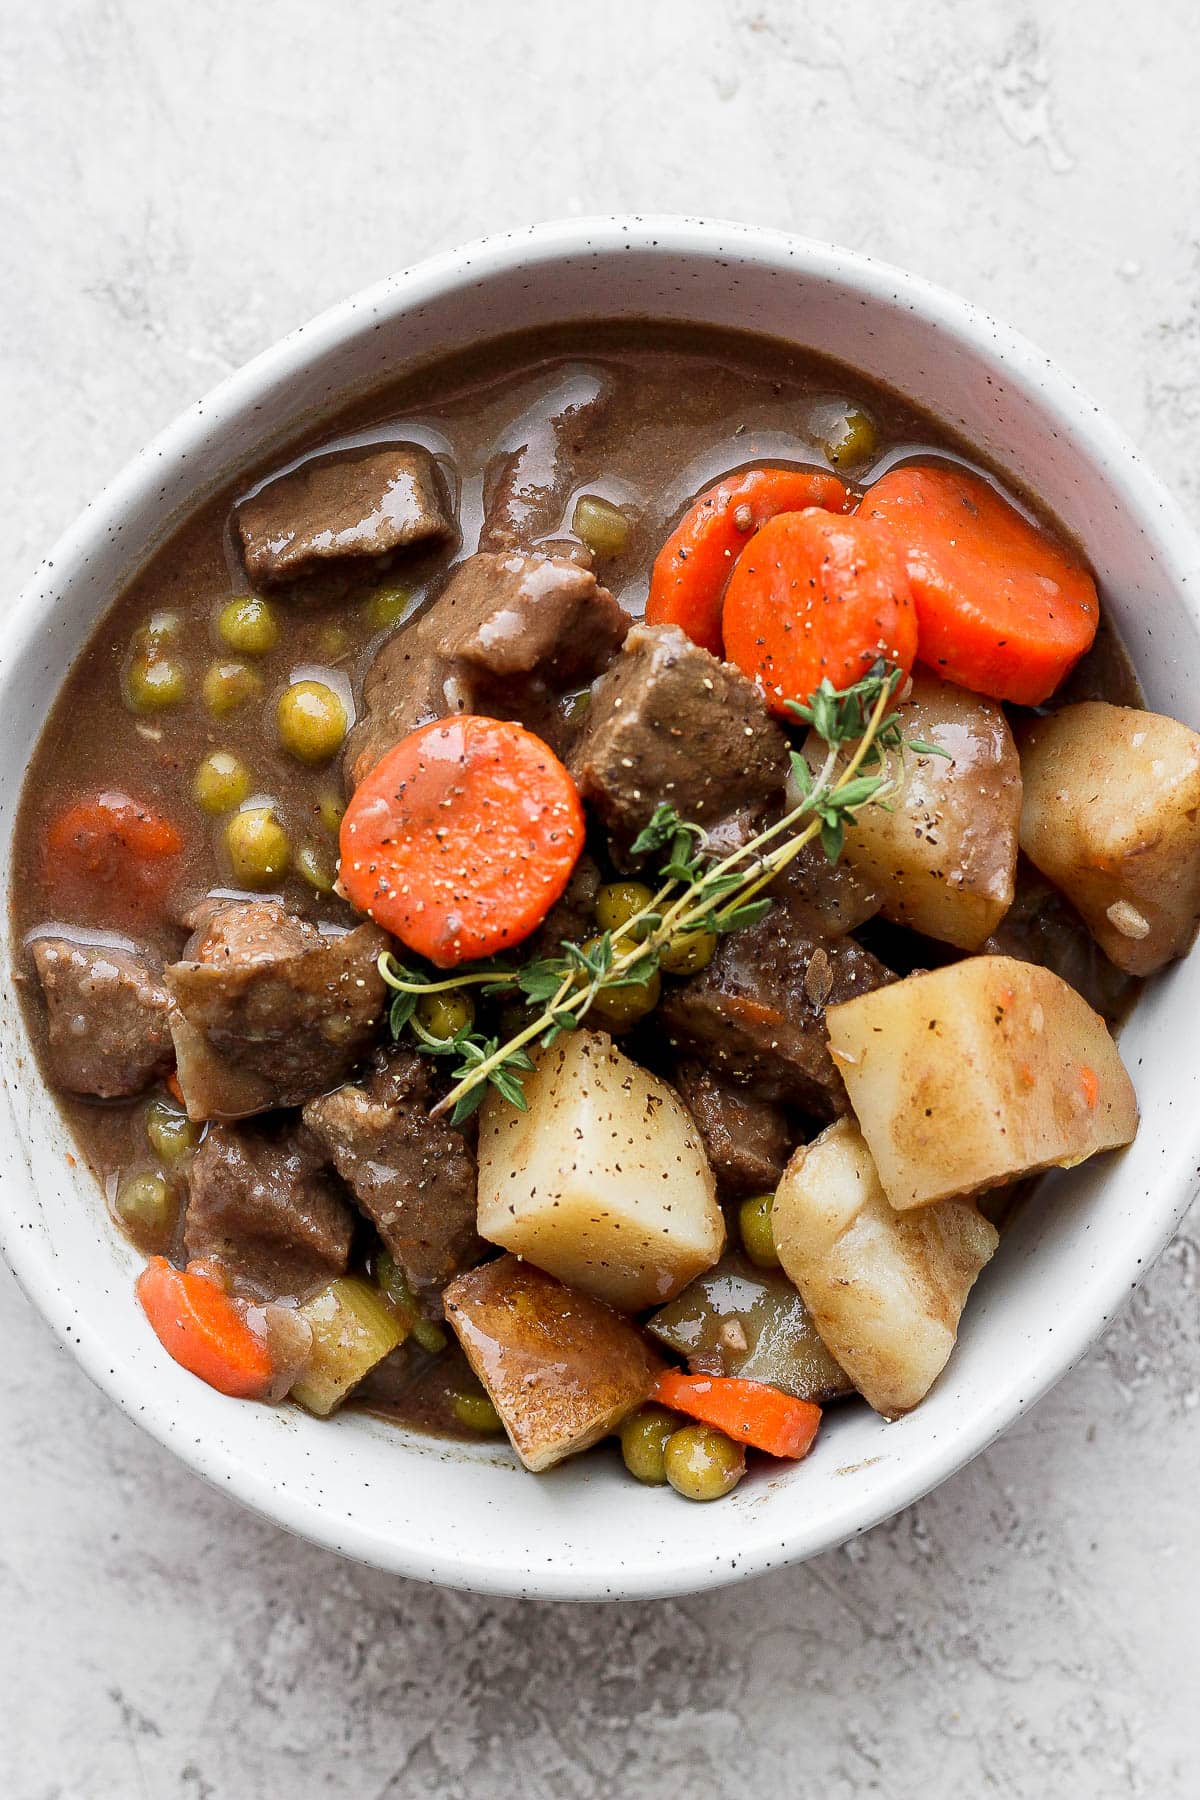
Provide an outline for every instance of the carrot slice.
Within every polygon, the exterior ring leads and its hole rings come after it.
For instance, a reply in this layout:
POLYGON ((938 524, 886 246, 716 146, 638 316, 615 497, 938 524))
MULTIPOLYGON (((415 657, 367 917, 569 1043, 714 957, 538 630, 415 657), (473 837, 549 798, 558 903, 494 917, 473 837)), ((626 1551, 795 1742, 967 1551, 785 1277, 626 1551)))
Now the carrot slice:
POLYGON ((723 622, 727 657, 759 684, 771 709, 786 718, 788 700, 806 702, 825 677, 838 689, 854 684, 880 658, 909 672, 917 650, 917 624, 903 552, 888 528, 875 522, 811 509, 777 516, 756 533, 736 565, 727 587, 723 622))
POLYGON ((653 1398, 657 1403, 719 1429, 732 1439, 781 1458, 801 1459, 809 1452, 821 1420, 821 1408, 812 1403, 798 1400, 767 1384, 740 1378, 693 1375, 670 1369, 660 1376, 653 1398))
POLYGON ((121 791, 111 790, 90 795, 68 806, 50 822, 44 839, 45 884, 69 907, 81 906, 110 918, 120 915, 131 918, 160 901, 175 877, 183 841, 177 828, 158 812, 121 791))
POLYGON ((537 927, 565 888, 584 843, 584 813, 571 776, 544 742, 516 723, 465 714, 418 728, 392 749, 358 786, 342 820, 340 883, 352 904, 441 968, 493 954, 523 940, 537 927))
POLYGON ((252 1332, 235 1303, 217 1282, 195 1270, 179 1271, 162 1256, 151 1257, 136 1283, 137 1296, 151 1326, 162 1345, 177 1363, 225 1395, 242 1398, 262 1398, 271 1384, 272 1364, 266 1344, 252 1332))
POLYGON ((904 544, 919 624, 919 660, 953 682, 984 695, 1027 705, 1040 704, 1052 694, 1093 641, 1099 621, 1099 602, 1093 578, 1066 550, 1018 512, 982 478, 960 468, 912 464, 893 469, 868 490, 857 515, 887 522, 904 544))
POLYGON ((660 550, 653 567, 645 616, 650 624, 677 624, 698 644, 719 657, 722 653, 722 602, 734 564, 755 531, 774 515, 815 506, 837 513, 847 512, 853 503, 851 493, 837 477, 824 471, 770 467, 746 470, 726 477, 696 499, 660 550))

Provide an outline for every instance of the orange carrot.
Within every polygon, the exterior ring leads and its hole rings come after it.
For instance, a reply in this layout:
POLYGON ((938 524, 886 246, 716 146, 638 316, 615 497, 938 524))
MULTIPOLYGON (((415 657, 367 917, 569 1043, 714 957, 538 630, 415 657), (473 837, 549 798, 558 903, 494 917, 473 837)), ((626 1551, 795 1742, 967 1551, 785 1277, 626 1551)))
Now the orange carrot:
POLYGON ((661 548, 653 567, 645 617, 650 624, 677 624, 696 642, 719 657, 722 653, 721 605, 732 568, 754 532, 775 514, 817 506, 838 513, 848 511, 853 502, 849 490, 836 476, 820 470, 777 467, 746 470, 723 478, 694 502, 661 548))
POLYGON ((465 714, 420 727, 392 749, 359 785, 342 819, 340 882, 351 903, 440 968, 487 956, 519 943, 537 927, 565 888, 584 841, 584 818, 579 796, 570 775, 545 743, 518 724, 465 714))
POLYGON ((170 1356, 183 1367, 225 1395, 243 1398, 261 1398, 267 1393, 272 1377, 271 1359, 265 1343, 254 1334, 234 1302, 217 1282, 196 1270, 178 1271, 163 1256, 152 1257, 137 1280, 136 1292, 151 1327, 170 1356))
POLYGON ((767 1384, 747 1379, 686 1374, 675 1369, 661 1375, 652 1398, 663 1406, 714 1427, 739 1443, 748 1444, 777 1458, 802 1459, 811 1447, 821 1420, 821 1408, 809 1402, 798 1400, 767 1384))
POLYGON ((165 1078, 164 1084, 174 1100, 181 1106, 186 1106, 184 1093, 176 1071, 172 1070, 165 1078))
POLYGON ((1033 706, 1049 698, 1093 641, 1100 617, 1095 581, 1073 556, 1023 516, 979 476, 960 468, 911 464, 891 470, 867 491, 857 515, 887 522, 904 545, 919 624, 918 659, 952 682, 994 698, 1033 706))
POLYGON ((917 624, 903 552, 888 528, 872 521, 813 510, 778 515, 757 532, 736 565, 726 592, 723 624, 727 657, 759 684, 771 709, 787 718, 789 700, 806 702, 825 677, 838 689, 856 683, 879 657, 909 673, 917 650, 917 624))
POLYGON ((174 879, 183 842, 179 832, 167 818, 121 791, 111 790, 81 798, 51 820, 44 841, 45 882, 67 908, 82 908, 110 919, 131 918, 160 901, 174 879))

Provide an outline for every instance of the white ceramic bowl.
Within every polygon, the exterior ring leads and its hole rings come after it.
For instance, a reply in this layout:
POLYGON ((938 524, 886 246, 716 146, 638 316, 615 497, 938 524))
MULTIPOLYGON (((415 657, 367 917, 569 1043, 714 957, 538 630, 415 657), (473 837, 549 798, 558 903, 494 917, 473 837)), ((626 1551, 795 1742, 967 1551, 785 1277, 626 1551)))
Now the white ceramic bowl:
MULTIPOLYGON (((1200 1003, 1200 958, 1191 957, 1154 983, 1121 1036, 1143 1108, 1142 1132, 1129 1152, 1082 1168, 1055 1187, 1052 1205, 1026 1207, 972 1298, 949 1369, 916 1413, 888 1426, 863 1406, 830 1411, 813 1456, 787 1473, 756 1474, 718 1507, 694 1507, 626 1479, 613 1453, 586 1456, 535 1480, 500 1450, 443 1445, 352 1415, 332 1423, 222 1398, 171 1363, 149 1332, 131 1291, 139 1259, 111 1225, 91 1176, 69 1161, 70 1140, 36 1071, 13 994, 12 946, 5 942, 0 1058, 9 1125, 0 1134, 0 1240, 22 1286, 100 1387, 193 1469, 258 1512, 319 1543, 401 1574, 487 1591, 564 1597, 655 1596, 725 1583, 815 1554, 884 1519, 962 1466, 1040 1396, 1086 1348, 1169 1237, 1193 1195, 1200 1158, 1200 1065, 1191 1050, 1200 1003)), ((650 316, 754 329, 833 354, 916 399, 1036 491, 1084 543, 1153 706, 1200 726, 1200 621, 1194 589, 1198 544, 1165 492, 1095 406, 1026 341, 953 297, 869 259, 765 230, 684 220, 627 218, 542 226, 441 255, 342 304, 253 361, 180 419, 89 506, 0 624, 0 823, 6 844, 29 751, 65 671, 111 599, 183 512, 331 404, 416 360, 516 327, 568 319, 650 316)))

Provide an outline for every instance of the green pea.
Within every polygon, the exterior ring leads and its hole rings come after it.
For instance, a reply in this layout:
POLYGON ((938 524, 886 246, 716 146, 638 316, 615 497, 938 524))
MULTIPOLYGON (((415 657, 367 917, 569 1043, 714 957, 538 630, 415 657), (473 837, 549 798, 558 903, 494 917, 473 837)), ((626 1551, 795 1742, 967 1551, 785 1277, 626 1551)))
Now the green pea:
POLYGON ((271 651, 279 641, 279 624, 274 610, 268 601, 254 593, 233 598, 222 607, 217 620, 218 635, 228 648, 244 655, 261 656, 271 651))
POLYGON ((387 586, 376 590, 368 597, 364 607, 365 615, 372 632, 394 626, 404 619, 412 603, 413 590, 402 586, 387 586))
POLYGON ((591 688, 588 686, 565 695, 562 705, 563 718, 569 726, 580 725, 587 716, 591 703, 591 688))
POLYGON ((162 1099, 154 1099, 147 1105, 145 1123, 146 1135, 151 1146, 160 1161, 170 1166, 184 1161, 197 1147, 199 1140, 199 1127, 190 1120, 184 1112, 162 1099))
POLYGON ((594 913, 601 931, 618 935, 631 919, 651 905, 654 898, 653 891, 644 883, 632 880, 620 880, 605 884, 598 891, 594 905, 594 913))
POLYGON ((820 444, 827 458, 836 468, 843 469, 872 461, 878 452, 878 429, 872 416, 858 405, 848 404, 833 415, 820 444))
POLYGON ((252 778, 249 769, 234 753, 224 750, 214 750, 199 764, 193 783, 193 796, 204 812, 214 816, 229 812, 241 806, 251 792, 252 778))
POLYGON ((471 997, 465 993, 452 991, 426 994, 417 1001, 416 1014, 417 1021, 431 1037, 441 1040, 452 1039, 458 1032, 470 1027, 474 1020, 475 1010, 471 997))
POLYGON ((118 1189, 115 1202, 116 1210, 123 1223, 133 1230, 149 1233, 162 1233, 169 1226, 174 1210, 174 1196, 166 1177, 161 1171, 134 1173, 123 1180, 118 1189))
POLYGON ((317 893, 327 894, 333 891, 335 872, 318 849, 310 844, 305 844, 298 852, 296 858, 296 871, 317 893))
POLYGON ((716 952, 718 941, 715 933, 700 929, 678 933, 671 937, 660 951, 660 965, 668 973, 681 976, 697 973, 710 964, 716 952))
POLYGON ((723 1434, 704 1424, 692 1424, 677 1431, 669 1438, 664 1451, 664 1467, 668 1482, 683 1497, 700 1502, 718 1499, 729 1493, 743 1477, 746 1468, 745 1455, 742 1447, 723 1434))
POLYGON ((381 1247, 374 1256, 373 1267, 376 1281, 393 1308, 404 1317, 417 1344, 430 1355, 437 1355, 446 1348, 448 1340, 444 1328, 433 1321, 428 1320, 420 1313, 408 1282, 388 1251, 381 1247))
POLYGON ((168 610, 157 610, 149 616, 135 636, 135 648, 150 651, 160 651, 181 633, 182 621, 179 614, 168 610))
POLYGON ((341 747, 347 728, 346 706, 334 689, 319 681, 303 680, 290 685, 280 697, 276 713, 279 738, 282 748, 301 762, 314 765, 329 761, 341 747))
POLYGON ((349 633, 343 625, 333 622, 323 625, 316 638, 316 654, 326 661, 336 662, 346 655, 351 647, 352 640, 349 633))
POLYGON ((501 1420, 491 1400, 482 1392, 460 1392, 453 1397, 452 1410, 457 1421, 466 1429, 483 1434, 499 1433, 503 1428, 501 1420))
POLYGON ((211 663, 203 678, 202 695, 206 707, 214 716, 223 717, 250 701, 260 698, 264 689, 261 677, 243 661, 228 661, 211 663))
POLYGON ((740 1204, 738 1217, 740 1234, 747 1256, 759 1268, 772 1268, 781 1266, 774 1242, 772 1218, 774 1196, 768 1193, 746 1199, 740 1204))
POLYGON ((329 789, 318 798, 317 809, 321 824, 330 835, 336 838, 339 834, 341 822, 345 812, 345 802, 341 795, 329 789))
POLYGON ((273 887, 286 875, 291 859, 290 843, 287 834, 270 806, 245 809, 234 814, 225 827, 225 846, 236 882, 246 889, 261 890, 273 887))
POLYGON ((571 530, 599 559, 620 556, 627 549, 630 532, 630 519, 620 507, 600 496, 584 495, 577 500, 572 517, 571 530))
POLYGON ((186 671, 180 663, 165 655, 156 647, 136 651, 129 664, 125 684, 125 698, 130 710, 142 716, 179 705, 186 699, 188 687, 186 671))
POLYGON ((619 1432, 622 1455, 626 1468, 638 1481, 648 1485, 664 1485, 667 1480, 664 1457, 667 1441, 681 1427, 678 1416, 661 1407, 650 1405, 641 1408, 622 1423, 619 1432))
MULTIPOLYGON (((658 1003, 661 992, 661 981, 657 968, 648 980, 634 985, 600 988, 592 1002, 592 1009, 614 1028, 622 1029, 636 1022, 651 1012, 658 1003)), ((600 938, 596 937, 589 940, 582 948, 592 954, 600 944, 600 938)), ((585 983, 581 972, 580 985, 585 983)))

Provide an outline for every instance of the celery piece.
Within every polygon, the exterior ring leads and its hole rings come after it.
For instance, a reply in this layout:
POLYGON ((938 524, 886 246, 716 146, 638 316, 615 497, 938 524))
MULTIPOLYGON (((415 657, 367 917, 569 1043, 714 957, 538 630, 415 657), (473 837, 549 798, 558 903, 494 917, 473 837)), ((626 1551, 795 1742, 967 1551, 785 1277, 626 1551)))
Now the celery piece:
POLYGON ((291 1397, 311 1412, 323 1417, 329 1415, 379 1361, 402 1343, 408 1334, 408 1326, 373 1284, 358 1277, 344 1277, 336 1279, 298 1309, 312 1330, 312 1351, 301 1377, 291 1386, 291 1397))

